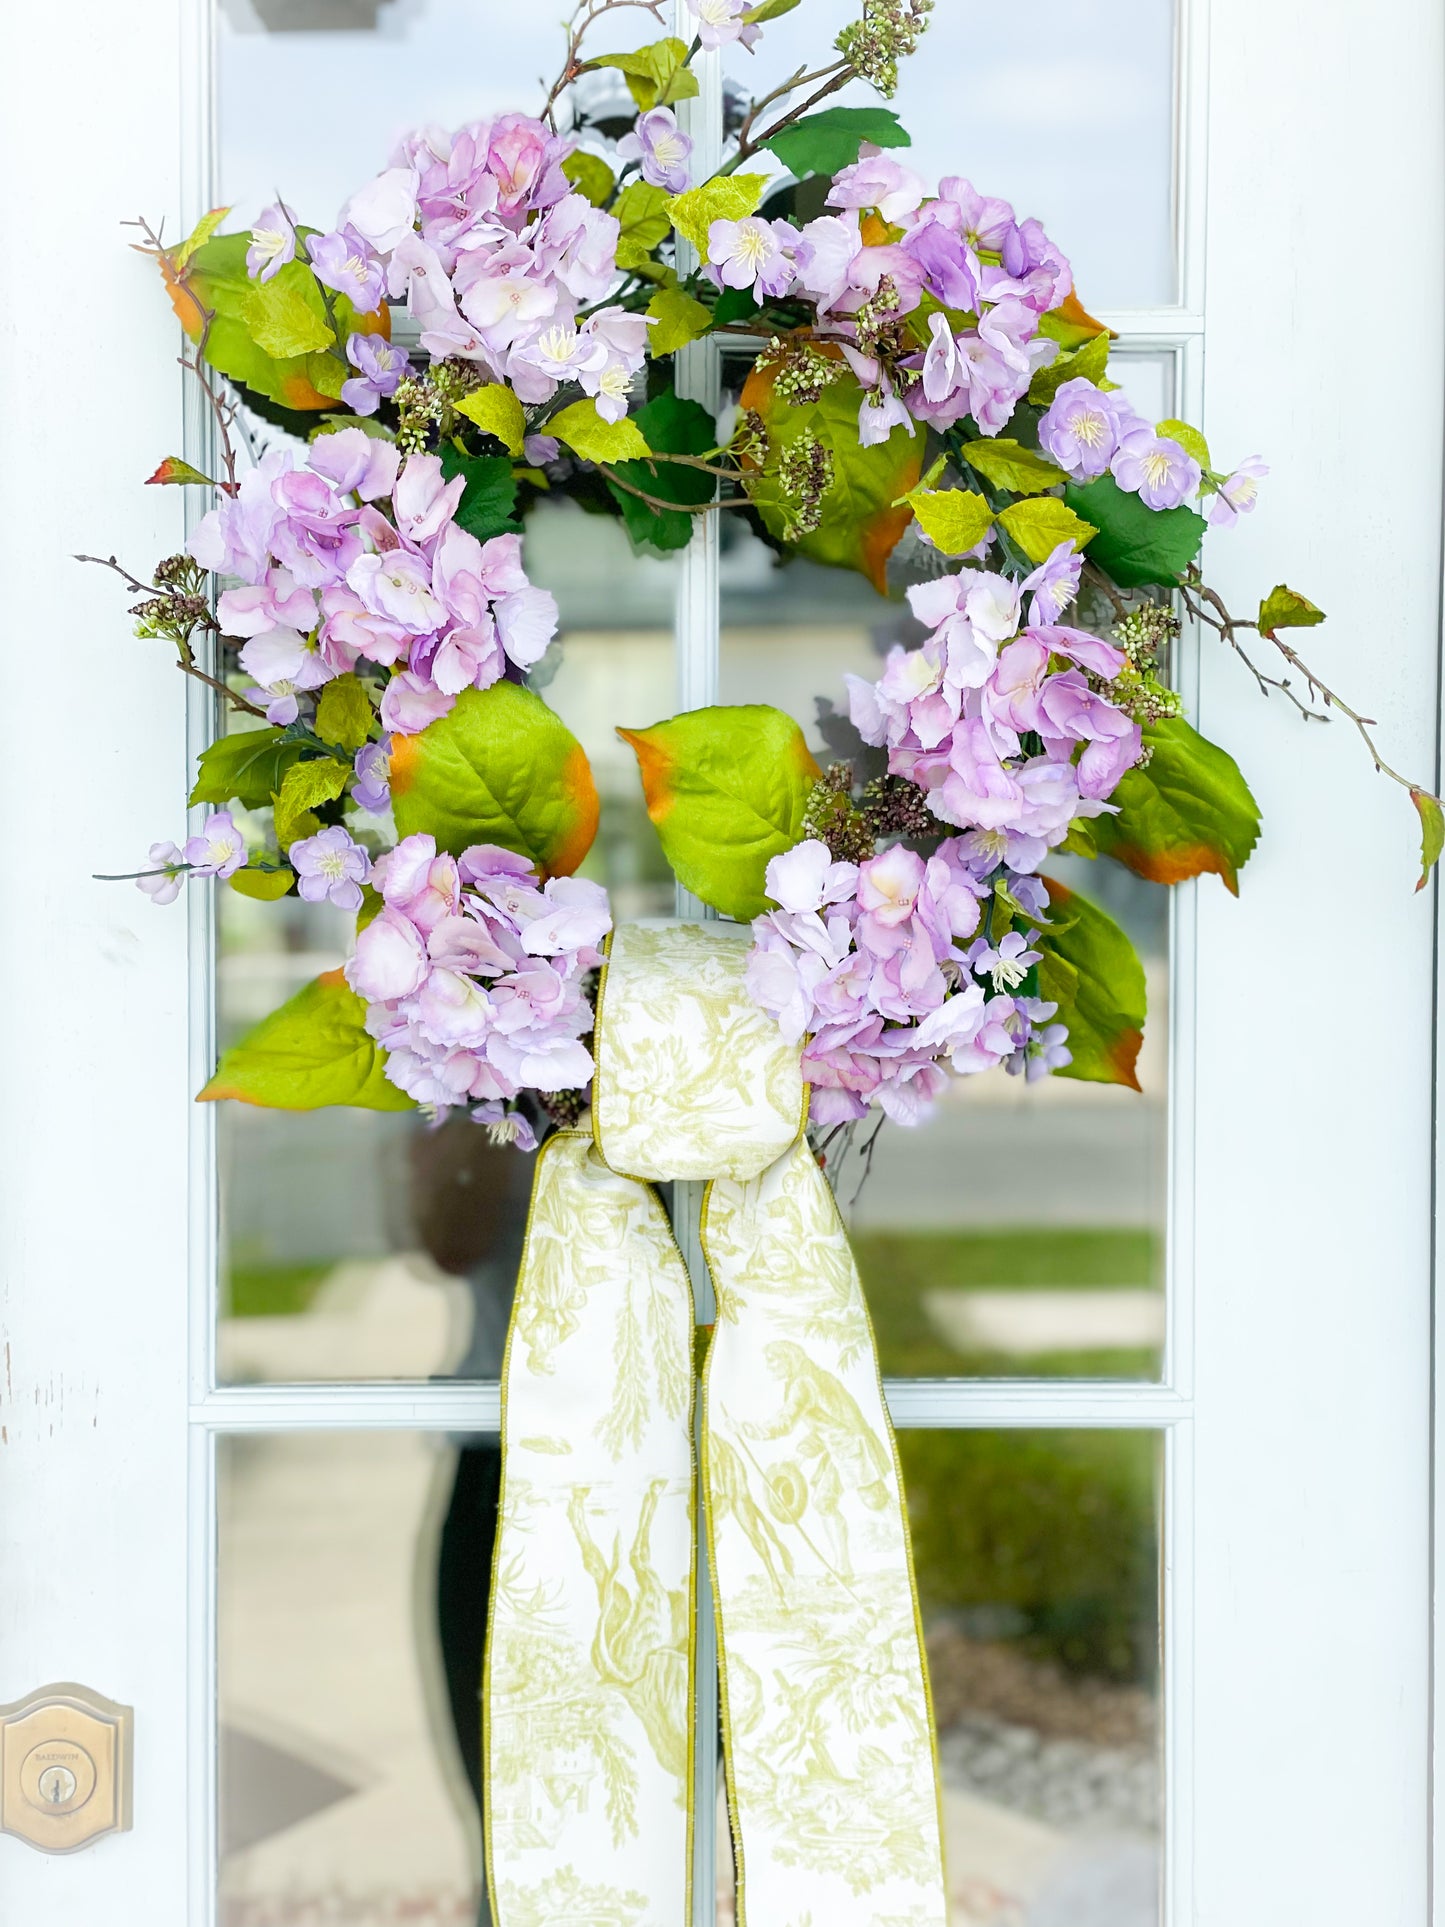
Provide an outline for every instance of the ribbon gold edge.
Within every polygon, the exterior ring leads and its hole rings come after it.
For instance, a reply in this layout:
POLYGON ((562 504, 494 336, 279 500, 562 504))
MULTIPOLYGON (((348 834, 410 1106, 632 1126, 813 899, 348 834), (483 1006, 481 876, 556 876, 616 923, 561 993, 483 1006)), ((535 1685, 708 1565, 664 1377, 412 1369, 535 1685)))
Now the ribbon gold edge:
MULTIPOLYGON (((744 1851, 740 1833, 733 1762, 724 1631, 720 1589, 716 1581, 717 1565, 708 1464, 710 1378, 718 1334, 715 1325, 708 1343, 701 1376, 700 1479, 702 1512, 708 1555, 719 1670, 719 1703, 729 1820, 735 1866, 737 1927, 747 1927, 744 1851)), ((899 1493, 899 1506, 915 1635, 926 1706, 944 1890, 949 1893, 942 1779, 936 1720, 901 1461, 884 1388, 874 1326, 865 1294, 859 1291, 885 1433, 899 1493)), ((709 1246, 708 1221, 715 1180, 705 1185, 699 1220, 699 1242, 711 1278, 718 1275, 709 1246)), ((835 1193, 824 1177, 832 1207, 836 1230, 852 1252, 835 1193)), ((805 1122, 809 1086, 804 1082, 805 1122)))
MULTIPOLYGON (((509 1315, 499 1386, 500 1413, 498 1435, 502 1461, 498 1493, 498 1527, 489 1582, 481 1688, 483 1879, 495 1927, 505 1927, 493 1848, 492 1803, 492 1661, 502 1516, 507 1494, 507 1432, 509 1368, 521 1294, 519 1285, 526 1276, 543 1161, 556 1146, 569 1139, 587 1139, 587 1131, 559 1130, 546 1140, 537 1153, 518 1274, 518 1286, 509 1315)), ((697 1742, 696 1725, 698 1423, 698 1376, 694 1367, 689 1372, 688 1434, 690 1458, 689 1525, 693 1551, 689 1566, 687 1728, 689 1761, 695 1763, 697 1742)), ((686 1847, 684 1924, 692 1918, 696 1785, 695 1770, 686 1774, 686 1847)), ((696 1307, 691 1277, 670 1222, 668 1232, 685 1281, 696 1330, 696 1307)), ((605 961, 597 999, 599 1022, 606 974, 605 961)), ((657 1203, 663 1219, 667 1221, 653 1185, 645 1184, 657 1203)))

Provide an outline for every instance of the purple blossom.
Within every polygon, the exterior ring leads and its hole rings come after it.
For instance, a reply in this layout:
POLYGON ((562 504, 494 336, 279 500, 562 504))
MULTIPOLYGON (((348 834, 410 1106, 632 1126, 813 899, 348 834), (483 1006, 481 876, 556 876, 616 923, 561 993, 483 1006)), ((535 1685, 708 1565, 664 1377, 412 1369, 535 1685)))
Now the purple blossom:
POLYGON ((297 720, 300 696, 330 680, 333 672, 316 649, 295 629, 279 627, 249 639, 240 653, 241 668, 255 680, 251 694, 264 697, 267 721, 283 727, 297 720))
POLYGON ((1127 429, 1136 421, 1124 403, 1122 414, 1119 403, 1089 380, 1079 376, 1061 385, 1039 424, 1039 444, 1044 453, 1077 480, 1097 477, 1106 471, 1127 429))
POLYGON ((297 239, 294 211, 279 201, 264 209, 251 229, 251 243, 247 251, 246 264, 248 276, 267 283, 286 265, 295 258, 297 239))
POLYGON ((390 805, 389 775, 391 752, 391 737, 384 734, 379 741, 365 743, 355 754, 352 799, 358 808, 372 815, 381 815, 390 805))
POLYGON ((593 1013, 582 990, 585 977, 601 962, 600 944, 611 926, 605 890, 580 878, 558 878, 542 884, 526 860, 491 846, 473 846, 459 860, 438 852, 431 836, 412 835, 375 866, 373 880, 384 898, 384 909, 359 933, 346 976, 368 1005, 367 1028, 387 1049, 386 1075, 421 1103, 445 1107, 474 1101, 484 1107, 479 1120, 499 1125, 521 1089, 560 1090, 584 1086, 592 1076, 592 1057, 581 1040, 592 1027, 593 1013))
POLYGON ((1205 515, 1211 526, 1225 528, 1233 526, 1240 515, 1252 512, 1257 503, 1258 481, 1269 473, 1268 466, 1258 457, 1252 457, 1232 472, 1219 486, 1217 491, 1209 500, 1205 515))
POLYGON ((485 1125, 490 1141, 496 1146, 511 1145, 525 1153, 537 1149, 537 1139, 531 1123, 522 1112, 496 1099, 474 1106, 470 1114, 473 1121, 485 1125))
POLYGON ((761 32, 759 27, 741 18, 747 9, 748 0, 687 0, 688 8, 698 23, 698 38, 703 49, 714 50, 737 39, 750 50, 761 32))
POLYGON ((709 225, 707 263, 717 285, 735 288, 750 288, 758 301, 787 294, 794 281, 794 268, 789 249, 797 243, 800 233, 785 221, 770 222, 755 215, 736 220, 716 220, 709 225))
POLYGON ((345 297, 360 314, 370 314, 380 306, 384 294, 385 274, 381 261, 353 226, 309 237, 306 244, 317 279, 345 297))
POLYGON ((926 191, 922 178, 870 143, 864 143, 857 162, 840 170, 833 179, 825 204, 838 209, 876 209, 886 223, 895 224, 919 208, 926 191))
POLYGON ((1125 437, 1112 460, 1111 471, 1121 489, 1137 493, 1150 510, 1161 511, 1177 507, 1198 489, 1201 478, 1201 466, 1176 440, 1156 434, 1142 426, 1125 437))
POLYGON ((297 877, 297 894, 307 902, 329 902, 342 910, 356 912, 362 905, 362 885, 370 875, 371 864, 368 854, 342 827, 329 826, 308 838, 292 843, 288 855, 297 877))
POLYGON ((639 161, 642 180, 675 194, 684 191, 689 183, 688 161, 693 145, 691 138, 681 131, 671 110, 665 107, 657 107, 639 115, 632 130, 618 142, 616 152, 623 161, 639 161))
POLYGON ((375 413, 382 399, 390 398, 403 378, 413 370, 407 354, 380 335, 352 332, 346 344, 346 358, 359 373, 342 384, 341 400, 357 414, 367 416, 375 413))
POLYGON ((225 881, 248 862, 245 845, 240 832, 228 811, 216 811, 209 815, 200 834, 188 839, 181 854, 192 875, 217 877, 225 881))
POLYGON ((1076 597, 1082 570, 1083 555, 1075 549, 1071 539, 1065 538, 1021 584, 1021 592, 1032 596, 1027 618, 1031 625, 1053 624, 1076 597))
POLYGON ((971 946, 966 958, 975 975, 989 977, 995 991, 1012 990, 1022 983, 1032 965, 1040 961, 1041 954, 1030 947, 1040 934, 1036 929, 1026 935, 1015 930, 1007 932, 995 945, 981 938, 971 946))
POLYGON ((410 166, 387 169, 349 198, 336 224, 341 231, 351 230, 380 254, 390 253, 413 230, 417 215, 418 177, 416 170, 410 166))
POLYGON ((150 871, 141 874, 135 879, 138 888, 156 904, 163 905, 172 902, 178 896, 185 873, 183 853, 174 842, 164 841, 151 844, 149 852, 150 871))

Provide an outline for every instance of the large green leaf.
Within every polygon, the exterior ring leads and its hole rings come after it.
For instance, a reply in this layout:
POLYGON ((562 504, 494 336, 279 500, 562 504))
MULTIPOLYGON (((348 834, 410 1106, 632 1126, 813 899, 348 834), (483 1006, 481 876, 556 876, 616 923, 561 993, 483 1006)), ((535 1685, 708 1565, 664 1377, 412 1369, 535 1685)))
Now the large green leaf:
POLYGON ((995 486, 1018 495, 1032 495, 1057 486, 1066 480, 1065 472, 1052 462, 1008 438, 982 439, 963 445, 961 453, 964 461, 995 486))
POLYGON ((714 314, 710 309, 678 288, 664 288, 653 295, 646 310, 654 324, 648 331, 647 353, 654 358, 670 355, 686 344, 703 336, 713 326, 714 314))
POLYGON ((287 771, 274 802, 274 825, 279 846, 285 851, 295 841, 315 834, 320 825, 313 811, 317 806, 337 800, 343 794, 352 774, 351 762, 328 757, 313 757, 292 765, 287 771))
MULTIPOLYGON (((713 417, 695 401, 683 399, 668 389, 643 406, 634 419, 653 452, 701 455, 715 445, 716 433, 713 417)), ((609 482, 609 489, 619 506, 629 534, 636 546, 661 553, 686 548, 698 518, 685 510, 657 511, 639 497, 609 482)), ((714 478, 706 472, 680 463, 629 461, 616 464, 614 474, 655 497, 680 503, 702 504, 711 500, 715 491, 714 478)))
POLYGON ((806 801, 820 773, 795 720, 768 705, 716 706, 687 712, 643 730, 618 730, 637 753, 648 812, 679 882, 725 915, 744 920, 760 914, 769 904, 764 889, 767 862, 800 840, 806 801))
POLYGON ((1138 1091, 1137 1062, 1148 1005, 1143 967, 1127 935, 1102 909, 1053 879, 1045 879, 1054 918, 1036 941, 1040 994, 1059 1005, 1057 1021, 1067 1025, 1072 1062, 1056 1074, 1084 1081, 1121 1084, 1138 1091))
POLYGON ((918 488, 909 496, 918 522, 940 553, 947 556, 963 555, 976 546, 993 526, 994 512, 982 495, 974 491, 961 489, 931 490, 918 488))
POLYGON ((450 480, 459 474, 465 477, 464 490, 454 519, 460 527, 480 541, 485 541, 498 534, 517 531, 518 525, 513 519, 516 502, 517 487, 511 461, 505 456, 472 457, 464 454, 451 442, 445 442, 439 450, 444 478, 450 480))
POLYGON ((395 738, 389 779, 398 834, 429 833, 441 848, 457 855, 470 844, 493 843, 529 857, 546 875, 569 874, 583 861, 596 833, 600 805, 587 757, 574 736, 537 694, 506 679, 485 690, 463 690, 451 712, 416 735, 395 738))
POLYGON ((768 439, 768 454, 761 467, 743 471, 746 490, 769 531, 792 550, 824 564, 852 569, 866 576, 880 594, 887 594, 886 563, 914 512, 907 496, 920 477, 924 443, 922 435, 910 436, 906 427, 896 426, 885 441, 865 448, 858 438, 858 414, 864 392, 851 372, 827 385, 814 403, 796 407, 776 399, 771 370, 754 368, 743 387, 741 407, 760 416, 768 439), (788 500, 779 483, 778 459, 795 441, 815 438, 832 458, 832 482, 821 500, 821 522, 816 529, 797 535, 790 526, 788 500))
POLYGON ((514 391, 501 383, 489 383, 475 390, 457 403, 457 411, 476 424, 486 433, 499 440, 511 456, 520 457, 523 453, 526 425, 522 404, 514 391))
POLYGON ((198 1095, 198 1102, 231 1099, 268 1108, 307 1110, 333 1106, 350 1106, 382 1111, 414 1110, 415 1102, 384 1077, 384 1050, 365 1030, 365 1005, 346 983, 341 969, 334 969, 313 980, 223 1054, 215 1074, 198 1095))
POLYGON ((267 282, 251 279, 245 266, 250 237, 244 232, 207 239, 179 266, 179 255, 161 254, 161 267, 173 304, 189 338, 199 340, 211 314, 204 356, 213 367, 262 397, 296 412, 335 408, 343 384, 352 373, 341 347, 352 332, 388 332, 386 307, 363 317, 343 295, 323 290, 308 262, 299 255, 267 282))
POLYGON ((1105 377, 1110 346, 1110 336, 1105 332, 1094 336, 1073 352, 1061 351, 1052 363, 1038 369, 1033 376, 1027 395, 1031 402, 1047 406, 1065 383, 1074 379, 1087 379, 1099 386, 1115 387, 1105 377))
POLYGON ((1137 494, 1121 490, 1111 475, 1104 475, 1085 484, 1070 484, 1065 491, 1065 502, 1099 531, 1088 545, 1088 558, 1121 587, 1173 584, 1199 551, 1206 525, 1203 517, 1186 506, 1160 511, 1150 510, 1137 494))
POLYGON ((768 176, 761 174, 738 174, 714 177, 700 185, 670 198, 667 203, 672 225, 691 242, 701 258, 706 258, 710 225, 715 220, 738 220, 756 212, 768 185, 768 176))
POLYGON ((909 147, 912 140, 893 111, 875 106, 854 107, 834 106, 808 116, 762 141, 763 147, 770 149, 790 172, 799 177, 809 174, 833 174, 857 161, 864 141, 883 148, 909 147))
POLYGON ((280 727, 239 730, 218 739, 199 755, 197 779, 189 797, 190 803, 222 804, 234 800, 249 810, 266 807, 281 786, 288 769, 302 756, 304 743, 286 740, 280 727))
POLYGON ((669 37, 629 52, 601 55, 585 63, 589 68, 612 68, 622 72, 636 104, 644 112, 660 105, 667 105, 698 95, 699 81, 686 64, 688 56, 688 46, 681 38, 669 37))
POLYGON ((1219 875, 1231 893, 1238 894, 1237 874, 1252 852, 1260 832, 1260 811, 1233 757, 1203 737, 1183 718, 1170 718, 1144 728, 1144 742, 1153 753, 1145 766, 1128 772, 1111 797, 1120 814, 1095 817, 1088 826, 1095 847, 1149 880, 1170 885, 1207 872, 1219 875))
POLYGON ((594 400, 585 398, 573 402, 545 421, 545 432, 557 438, 585 460, 601 463, 612 463, 644 455, 648 452, 648 445, 634 418, 625 416, 613 422, 601 415, 594 400))
POLYGON ((643 182, 632 182, 622 189, 611 211, 619 223, 619 236, 616 251, 617 266, 621 269, 636 268, 649 259, 653 251, 671 230, 668 193, 665 189, 643 182))
POLYGON ((1070 541, 1076 550, 1084 548, 1096 534, 1094 526, 1074 512, 1072 508, 1056 497, 1048 496, 1015 502, 1003 509, 998 518, 999 523, 1030 559, 1037 563, 1043 563, 1061 542, 1070 541))
POLYGON ((323 686, 317 703, 316 733, 324 743, 349 751, 356 751, 369 739, 376 712, 366 688, 354 673, 346 673, 331 680, 323 686))

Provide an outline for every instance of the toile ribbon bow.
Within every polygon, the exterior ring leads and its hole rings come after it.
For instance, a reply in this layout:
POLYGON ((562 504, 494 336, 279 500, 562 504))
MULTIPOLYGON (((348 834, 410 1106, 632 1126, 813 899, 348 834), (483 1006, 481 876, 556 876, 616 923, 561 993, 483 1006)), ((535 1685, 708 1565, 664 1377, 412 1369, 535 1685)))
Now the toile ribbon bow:
POLYGON ((599 996, 592 1133, 560 1132, 540 1153, 503 1374, 503 1482, 484 1685, 487 1860, 498 1927, 687 1927, 694 1827, 713 1818, 692 1813, 694 1525, 691 1285, 652 1181, 707 1179, 701 1231, 719 1309, 703 1377, 700 1463, 719 1643, 726 1773, 738 1882, 738 1921, 777 1927, 945 1927, 938 1779, 899 1469, 858 1275, 830 1190, 801 1135, 806 1106, 798 1055, 745 992, 748 932, 712 923, 638 923, 617 928, 599 996))

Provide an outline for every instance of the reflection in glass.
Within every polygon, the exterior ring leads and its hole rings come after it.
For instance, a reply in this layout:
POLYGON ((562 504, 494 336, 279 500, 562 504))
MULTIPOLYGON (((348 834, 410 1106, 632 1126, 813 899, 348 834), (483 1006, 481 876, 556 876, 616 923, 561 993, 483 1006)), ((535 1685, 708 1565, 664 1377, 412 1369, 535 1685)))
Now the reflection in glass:
MULTIPOLYGON (((500 1459, 495 1442, 389 1432, 226 1437, 220 1444, 219 1624, 221 1927, 469 1927, 488 1918, 480 1894, 480 1689, 482 1644, 500 1459)), ((1158 1439, 1146 1433, 997 1430, 899 1434, 938 1728, 954 1927, 1158 1927, 1159 1789, 1158 1439)), ((719 1922, 734 1919, 726 1831, 720 1840, 719 1922)))
MULTIPOLYGON (((493 1151, 483 1130, 463 1117, 436 1134, 417 1116, 335 1108, 297 1114, 229 1103, 217 1107, 223 1247, 219 1366, 223 1383, 497 1376, 501 1354, 474 1276, 454 1263, 457 1212, 475 1217, 474 1239, 508 1236, 524 1221, 531 1162, 508 1149, 493 1151), (446 1197, 436 1189, 438 1168, 450 1172, 446 1197)), ((675 708, 672 626, 676 563, 634 555, 618 522, 568 505, 542 505, 528 518, 527 563, 531 578, 557 595, 559 637, 533 677, 588 752, 603 800, 602 827, 583 872, 608 885, 619 918, 672 912, 672 877, 643 806, 633 755, 615 735, 616 723, 649 725, 675 708)), ((352 920, 341 912, 294 898, 263 904, 220 888, 217 1005, 221 1048, 350 951, 352 920)))
MULTIPOLYGON (((894 108, 914 143, 900 158, 922 175, 931 192, 943 177, 963 175, 983 193, 1012 202, 1019 217, 1037 216, 1074 266, 1077 291, 1089 308, 1165 305, 1177 298, 1173 204, 1175 7, 1170 0, 1115 0, 1105 12, 1070 6, 1063 0, 1034 0, 1025 37, 1009 9, 978 9, 948 0, 934 7, 917 54, 901 63, 894 108)), ((809 5, 766 23, 755 54, 734 45, 724 52, 727 82, 745 95, 767 92, 802 64, 808 71, 825 64, 818 56, 841 27, 859 16, 859 0, 811 0, 809 5)), ((873 89, 856 81, 836 98, 845 105, 878 105, 873 89)), ((768 164, 762 153, 748 167, 768 164)))

